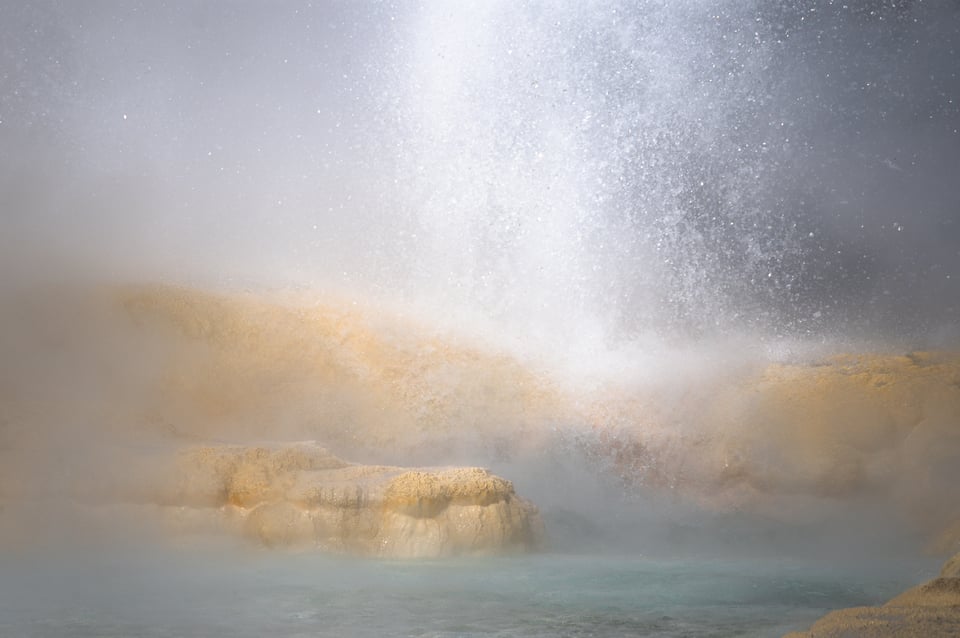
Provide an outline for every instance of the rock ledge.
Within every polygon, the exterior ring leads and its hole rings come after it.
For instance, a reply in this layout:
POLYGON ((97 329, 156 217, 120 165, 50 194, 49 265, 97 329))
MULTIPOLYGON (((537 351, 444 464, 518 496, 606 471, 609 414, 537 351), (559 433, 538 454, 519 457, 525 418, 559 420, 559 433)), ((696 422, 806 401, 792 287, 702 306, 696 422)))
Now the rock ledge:
POLYGON ((312 442, 294 444, 250 446, 231 445, 192 447, 181 452, 176 459, 175 480, 163 490, 159 499, 164 506, 205 510, 219 519, 219 524, 270 546, 311 546, 330 551, 385 557, 417 558, 527 551, 539 547, 543 537, 543 525, 536 506, 516 495, 512 483, 481 468, 410 468, 358 465, 343 461, 312 442))

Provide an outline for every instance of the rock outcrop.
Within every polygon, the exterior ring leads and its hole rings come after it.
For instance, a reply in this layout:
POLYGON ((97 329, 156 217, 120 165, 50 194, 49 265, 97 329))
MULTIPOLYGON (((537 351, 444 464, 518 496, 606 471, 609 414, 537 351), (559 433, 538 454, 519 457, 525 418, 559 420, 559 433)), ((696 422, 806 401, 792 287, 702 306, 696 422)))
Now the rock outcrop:
MULTIPOLYGON (((18 505, 78 493, 106 503, 123 492, 128 502, 145 502, 135 491, 151 491, 170 468, 153 466, 154 452, 216 442, 317 440, 349 458, 369 458, 388 464, 483 463, 546 463, 549 471, 567 454, 578 454, 603 485, 621 482, 628 493, 653 489, 712 512, 749 514, 777 525, 815 529, 839 512, 853 515, 856 507, 891 522, 889 537, 908 536, 947 556, 960 550, 960 523, 956 518, 956 486, 960 479, 960 352, 860 353, 845 355, 799 350, 775 361, 750 349, 667 349, 611 375, 563 371, 545 360, 515 357, 480 338, 440 330, 404 310, 327 296, 219 294, 174 287, 144 285, 67 290, 40 288, 0 299, 0 495, 7 514, 0 517, 0 533, 18 505)), ((240 521, 293 517, 289 506, 314 511, 287 499, 285 481, 320 469, 301 468, 256 488, 257 473, 248 464, 238 471, 232 496, 185 491, 182 517, 186 522, 229 506, 240 521), (251 518, 247 515, 261 502, 273 505, 251 518)), ((330 477, 361 472, 347 464, 322 470, 330 477)), ((214 452, 211 464, 237 465, 230 454, 214 452)), ((441 498, 454 512, 463 497, 453 492, 441 498)), ((364 494, 387 494, 382 486, 365 488, 364 494)))
POLYGON ((543 538, 543 525, 536 507, 515 494, 512 483, 481 468, 439 468, 419 469, 349 464, 311 442, 277 446, 205 446, 186 449, 178 456, 174 482, 161 490, 157 499, 163 506, 205 508, 220 520, 221 525, 270 546, 309 546, 328 551, 386 557, 431 557, 523 551, 536 548, 543 538))
MULTIPOLYGON (((726 379, 692 383, 670 404, 652 393, 633 403, 605 401, 592 420, 597 435, 588 442, 588 452, 599 460, 606 459, 626 483, 663 487, 717 511, 748 511, 792 525, 816 521, 836 503, 873 503, 889 512, 889 521, 927 539, 929 551, 947 556, 960 551, 960 523, 956 518, 956 490, 960 474, 960 352, 912 352, 905 355, 861 353, 831 356, 789 363, 765 363, 731 372, 726 379), (643 414, 642 428, 635 419, 643 414)), ((663 385, 668 389, 678 384, 668 377, 663 385)))
POLYGON ((141 388, 150 400, 132 406, 133 418, 149 431, 157 423, 173 424, 179 434, 206 440, 319 440, 346 455, 365 454, 372 450, 395 450, 401 463, 431 463, 438 458, 455 458, 461 449, 495 448, 513 453, 536 448, 543 442, 542 422, 559 419, 568 409, 568 403, 543 375, 502 352, 491 351, 467 338, 444 334, 406 317, 368 306, 327 298, 322 301, 286 300, 253 295, 220 295, 164 286, 133 286, 113 291, 112 303, 122 309, 117 323, 126 324, 134 342, 155 343, 159 354, 143 363, 154 374, 141 388), (143 422, 144 407, 149 409, 149 422, 143 422))
POLYGON ((809 631, 787 634, 786 638, 842 638, 846 637, 869 638, 950 638, 960 635, 960 553, 948 561, 937 578, 909 590, 878 607, 861 607, 838 610, 827 615, 813 625, 809 631))

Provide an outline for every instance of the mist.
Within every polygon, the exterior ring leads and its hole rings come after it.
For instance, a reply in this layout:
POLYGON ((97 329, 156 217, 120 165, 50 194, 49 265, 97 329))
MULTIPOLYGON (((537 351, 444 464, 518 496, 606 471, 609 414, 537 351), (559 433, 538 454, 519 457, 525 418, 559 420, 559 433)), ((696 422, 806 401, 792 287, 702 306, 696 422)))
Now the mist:
MULTIPOLYGON (((48 540, 70 556, 91 543, 107 551, 131 538, 220 540, 236 521, 178 500, 176 454, 200 446, 284 444, 311 440, 360 465, 487 466, 539 506, 548 531, 547 554, 813 559, 872 569, 877 555, 915 561, 920 549, 955 547, 960 307, 960 5, 950 0, 775 2, 746 1, 434 2, 33 1, 0 3, 0 541, 17 547, 48 540)), ((333 571, 381 579, 381 567, 337 564, 333 571)))
POLYGON ((3 8, 2 149, 6 260, 40 266, 53 258, 130 277, 164 277, 229 286, 338 288, 390 295, 529 331, 543 317, 568 316, 564 339, 590 325, 608 338, 751 330, 806 337, 835 332, 918 339, 956 334, 959 199, 950 179, 960 163, 956 7, 952 2, 839 3, 643 3, 635 7, 600 1, 575 7, 493 3, 392 5, 388 3, 59 3, 30 2, 3 8))

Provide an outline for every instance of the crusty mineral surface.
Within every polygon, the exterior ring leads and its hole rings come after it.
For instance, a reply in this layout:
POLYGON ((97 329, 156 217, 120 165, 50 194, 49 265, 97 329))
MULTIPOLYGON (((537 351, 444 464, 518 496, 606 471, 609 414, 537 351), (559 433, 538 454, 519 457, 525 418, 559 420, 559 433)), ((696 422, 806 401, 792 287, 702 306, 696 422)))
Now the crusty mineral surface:
POLYGON ((542 540, 543 527, 537 508, 515 494, 512 483, 480 468, 442 468, 416 469, 346 463, 312 442, 288 445, 190 447, 178 455, 174 480, 161 491, 159 500, 171 508, 206 508, 209 514, 221 520, 223 529, 235 529, 250 538, 271 546, 311 546, 330 551, 389 557, 430 557, 522 551, 536 548, 542 540))

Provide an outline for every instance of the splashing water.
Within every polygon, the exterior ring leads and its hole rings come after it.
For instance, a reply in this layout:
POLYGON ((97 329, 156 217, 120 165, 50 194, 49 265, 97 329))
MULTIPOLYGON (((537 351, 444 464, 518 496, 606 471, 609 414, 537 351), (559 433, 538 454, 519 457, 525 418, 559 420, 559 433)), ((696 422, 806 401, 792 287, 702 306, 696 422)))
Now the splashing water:
MULTIPOLYGON (((141 323, 89 321, 54 293, 40 323, 15 303, 0 318, 0 538, 10 526, 10 493, 65 494, 100 464, 134 472, 144 447, 210 440, 319 439, 371 462, 482 463, 509 477, 542 507, 557 554, 477 566, 352 564, 314 557, 319 571, 356 575, 356 591, 337 594, 340 582, 283 589, 283 583, 312 579, 282 556, 257 573, 216 563, 204 590, 224 592, 223 574, 236 573, 243 596, 294 611, 254 630, 319 630, 325 613, 359 633, 356 606, 383 604, 370 627, 379 634, 409 605, 434 613, 431 627, 404 615, 410 634, 489 633, 482 612, 465 619, 456 610, 481 596, 505 635, 542 629, 586 631, 602 615, 605 631, 688 635, 691 613, 702 635, 774 630, 770 609, 803 620, 837 604, 876 602, 915 577, 874 588, 850 581, 871 557, 904 547, 899 515, 927 531, 946 526, 956 473, 957 357, 937 353, 827 358, 840 347, 902 352, 914 347, 956 348, 960 319, 960 197, 954 183, 960 159, 960 8, 953 2, 588 1, 584 2, 273 3, 8 3, 0 7, 0 284, 12 287, 91 271, 107 281, 157 279, 214 288, 299 289, 297 307, 147 286, 141 323), (750 562, 782 551, 859 562, 842 573, 779 579, 785 564, 750 562), (637 554, 734 556, 733 564, 706 568, 703 589, 687 587, 700 565, 652 563, 637 554), (649 583, 660 583, 683 602, 666 612, 649 583), (464 598, 438 591, 433 574, 450 568, 450 591, 463 585, 464 598), (755 580, 781 589, 771 600, 754 594, 755 580), (739 603, 750 607, 749 619, 729 619, 739 603), (717 596, 733 579, 737 596, 717 596)), ((50 622, 54 632, 181 630, 148 608, 116 613, 127 592, 107 591, 50 622)), ((10 631, 28 634, 39 616, 35 601, 72 595, 73 582, 57 587, 59 563, 3 613, 10 631)), ((162 575, 157 596, 183 602, 168 588, 184 572, 162 575)), ((30 557, 10 556, 10 567, 31 574, 30 557)), ((69 514, 38 514, 52 528, 69 514)), ((0 590, 25 591, 7 575, 0 590)))
POLYGON ((957 195, 950 185, 958 153, 957 9, 954 3, 906 1, 894 3, 622 2, 600 0, 584 3, 435 2, 238 10, 198 3, 174 9, 136 3, 120 6, 113 15, 80 6, 51 8, 41 2, 4 10, 9 33, 1 132, 6 149, 5 207, 12 212, 6 260, 42 247, 46 254, 75 254, 108 270, 193 281, 276 286, 297 285, 401 298, 463 323, 493 322, 495 335, 544 341, 547 349, 580 341, 611 342, 745 333, 756 336, 934 338, 953 335, 958 313, 957 195))
MULTIPOLYGON (((915 5, 862 10, 763 3, 595 3, 544 6, 515 3, 469 3, 453 12, 445 5, 428 3, 408 15, 393 107, 398 119, 400 235, 408 241, 400 286, 414 295, 436 296, 443 305, 510 321, 531 336, 554 330, 555 346, 598 334, 616 341, 651 333, 661 336, 743 333, 812 336, 845 319, 841 331, 869 332, 874 324, 902 327, 914 295, 872 314, 857 311, 856 302, 874 295, 873 277, 898 290, 915 280, 902 263, 877 264, 877 252, 864 247, 868 230, 850 238, 837 230, 834 215, 880 225, 888 214, 869 191, 882 190, 884 151, 904 150, 893 123, 916 117, 920 104, 895 85, 908 78, 917 57, 950 45, 957 33, 928 34, 932 11, 915 5), (836 87, 824 50, 865 49, 847 71, 875 89, 876 114, 851 87, 836 87), (856 212, 834 200, 839 190, 826 173, 853 163, 874 163, 848 179, 864 191, 856 212), (849 150, 826 138, 848 127, 871 139, 849 150), (871 79, 882 72, 880 89, 871 79), (924 45, 909 41, 925 34, 924 45)), ((956 108, 946 107, 921 128, 946 130, 957 118, 956 108)), ((939 210, 922 223, 940 223, 944 192, 916 193, 939 210)))

